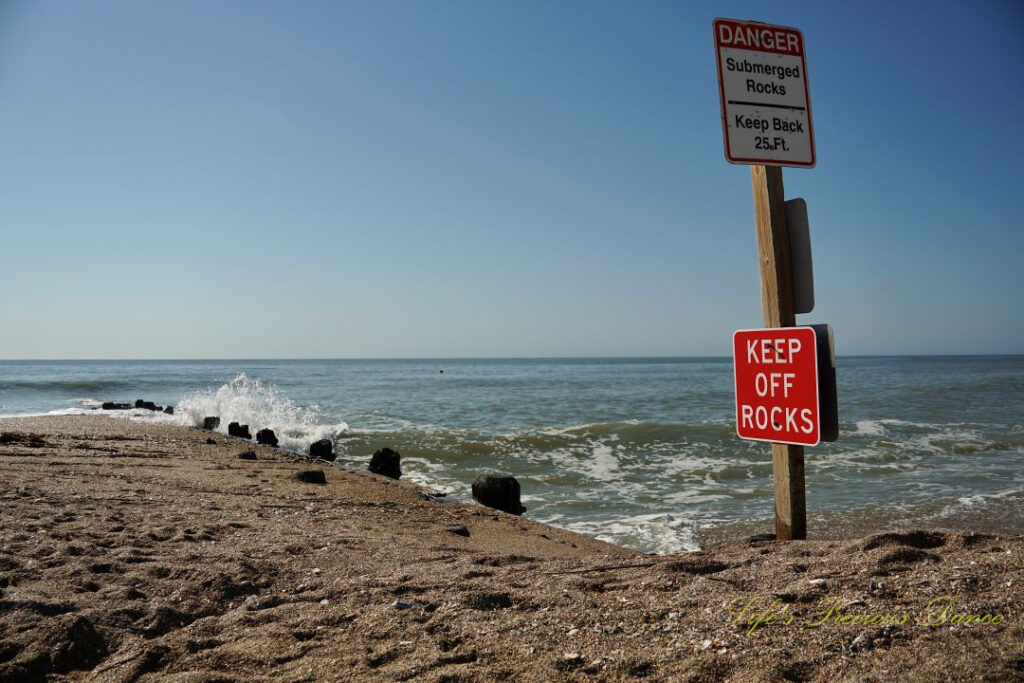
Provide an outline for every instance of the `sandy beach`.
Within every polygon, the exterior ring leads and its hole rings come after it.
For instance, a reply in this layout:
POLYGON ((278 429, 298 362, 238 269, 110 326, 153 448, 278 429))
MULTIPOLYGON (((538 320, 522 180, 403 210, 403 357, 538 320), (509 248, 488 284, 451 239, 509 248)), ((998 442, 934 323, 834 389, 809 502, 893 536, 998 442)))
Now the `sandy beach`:
POLYGON ((784 543, 750 540, 723 544, 706 553, 648 556, 474 504, 446 502, 429 490, 364 472, 306 462, 293 454, 194 429, 144 424, 120 418, 79 416, 0 419, 0 501, 0 681, 425 680, 429 681, 672 680, 1021 680, 1024 675, 1021 572, 1024 537, 954 531, 897 529, 865 538, 784 543), (303 483, 295 474, 310 467, 325 470, 326 485, 303 483), (256 461, 236 457, 253 449, 256 461))

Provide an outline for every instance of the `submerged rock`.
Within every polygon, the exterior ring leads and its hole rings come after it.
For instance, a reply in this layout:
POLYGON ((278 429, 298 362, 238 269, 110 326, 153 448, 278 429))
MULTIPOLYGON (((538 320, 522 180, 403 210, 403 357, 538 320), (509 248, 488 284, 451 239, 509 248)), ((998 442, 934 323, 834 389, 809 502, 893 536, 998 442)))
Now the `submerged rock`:
POLYGON ((527 510, 520 502, 520 486, 517 480, 512 475, 492 474, 478 476, 472 485, 473 498, 478 502, 488 507, 516 515, 520 515, 527 510))
POLYGON ((241 425, 237 422, 230 422, 228 428, 228 435, 249 439, 253 438, 252 437, 249 431, 249 425, 241 425))
POLYGON ((203 429, 209 430, 213 430, 219 427, 221 421, 219 417, 215 416, 208 416, 204 418, 203 425, 203 429))
POLYGON ((256 435, 256 439, 257 443, 274 447, 278 447, 278 440, 273 430, 266 427, 265 429, 259 430, 256 435))
POLYGON ((309 455, 313 458, 329 461, 333 461, 337 458, 333 450, 333 445, 330 439, 322 439, 311 444, 309 448, 309 455))
POLYGON ((380 474, 395 480, 400 479, 401 475, 400 460, 400 454, 392 449, 386 447, 376 451, 373 455, 368 469, 371 473, 380 474))
POLYGON ((174 415, 174 406, 166 406, 163 411, 165 414, 174 415))

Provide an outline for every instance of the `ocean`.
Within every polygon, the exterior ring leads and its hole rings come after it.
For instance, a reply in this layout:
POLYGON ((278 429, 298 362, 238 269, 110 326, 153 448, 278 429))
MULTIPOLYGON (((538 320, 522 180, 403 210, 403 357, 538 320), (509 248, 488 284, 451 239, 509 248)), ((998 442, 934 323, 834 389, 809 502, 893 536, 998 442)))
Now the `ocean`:
MULTIPOLYGON (((729 358, 587 358, 561 359, 93 361, 0 361, 0 415, 113 414, 121 419, 158 420, 196 426, 209 414, 222 417, 222 432, 230 420, 275 429, 284 448, 300 451, 319 438, 337 438, 340 465, 365 468, 371 452, 386 445, 402 453, 403 478, 446 492, 454 499, 469 499, 470 484, 481 472, 500 471, 513 474, 520 480, 527 517, 646 552, 666 553, 697 549, 705 533, 726 528, 773 532, 770 446, 738 439, 735 433, 732 364, 729 358), (177 407, 173 417, 139 409, 115 414, 97 409, 103 401, 132 402, 139 398, 177 407)), ((837 442, 806 449, 806 480, 809 536, 846 530, 852 533, 898 525, 1024 532, 1024 356, 840 357, 838 363, 840 434, 837 442)))

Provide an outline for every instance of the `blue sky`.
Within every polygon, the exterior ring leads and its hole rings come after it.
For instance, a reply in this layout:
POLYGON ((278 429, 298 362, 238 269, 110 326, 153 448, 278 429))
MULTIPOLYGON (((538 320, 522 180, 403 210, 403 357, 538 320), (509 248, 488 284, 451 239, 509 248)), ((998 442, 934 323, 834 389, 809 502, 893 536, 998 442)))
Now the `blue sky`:
POLYGON ((805 35, 818 156, 816 169, 786 169, 787 195, 809 202, 818 307, 798 322, 832 324, 839 354, 1024 353, 1024 221, 1021 217, 1024 90, 1024 6, 1017 2, 825 3, 524 1, 206 2, 0 1, 0 222, 3 238, 0 358, 269 357, 435 357, 629 355, 729 355, 732 330, 762 324, 749 170, 724 161, 711 22, 717 15, 800 27, 805 35))

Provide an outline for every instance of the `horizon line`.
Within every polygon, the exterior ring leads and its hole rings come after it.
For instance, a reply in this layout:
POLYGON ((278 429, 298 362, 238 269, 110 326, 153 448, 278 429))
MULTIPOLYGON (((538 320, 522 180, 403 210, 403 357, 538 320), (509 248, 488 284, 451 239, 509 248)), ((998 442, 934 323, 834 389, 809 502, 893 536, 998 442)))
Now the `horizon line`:
MULTIPOLYGON (((316 361, 430 361, 503 360, 614 360, 705 359, 709 360, 732 359, 731 355, 583 355, 579 356, 405 356, 383 357, 362 356, 344 357, 204 357, 154 357, 106 358, 84 357, 46 358, 0 358, 0 363, 31 362, 187 362, 192 361, 217 362, 316 361)), ((836 358, 940 358, 963 357, 1011 357, 1024 356, 1024 352, 1000 353, 955 352, 951 353, 883 353, 837 354, 836 358)))

